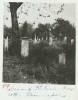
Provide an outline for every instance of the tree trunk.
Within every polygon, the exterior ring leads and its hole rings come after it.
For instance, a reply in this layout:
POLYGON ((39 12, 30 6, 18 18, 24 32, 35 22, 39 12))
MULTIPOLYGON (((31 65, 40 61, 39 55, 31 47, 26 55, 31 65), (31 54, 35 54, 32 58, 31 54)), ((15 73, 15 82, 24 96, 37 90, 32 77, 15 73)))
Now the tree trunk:
POLYGON ((17 16, 17 10, 19 6, 18 7, 17 3, 10 3, 10 9, 11 13, 12 25, 12 54, 15 55, 19 53, 18 51, 19 47, 18 48, 19 42, 19 30, 17 16))

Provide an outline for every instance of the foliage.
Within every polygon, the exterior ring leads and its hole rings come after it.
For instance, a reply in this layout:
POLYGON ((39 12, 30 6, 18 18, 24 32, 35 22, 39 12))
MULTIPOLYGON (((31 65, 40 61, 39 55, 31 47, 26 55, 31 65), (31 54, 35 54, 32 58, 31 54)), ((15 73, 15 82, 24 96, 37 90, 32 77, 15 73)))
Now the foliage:
POLYGON ((14 82, 18 83, 16 82, 32 83, 36 82, 37 83, 45 83, 62 84, 75 84, 75 60, 74 57, 75 59, 74 51, 75 53, 74 49, 74 45, 67 47, 69 45, 62 45, 62 47, 63 47, 65 51, 64 51, 66 54, 67 55, 67 60, 65 65, 59 64, 58 59, 58 55, 61 49, 57 47, 56 48, 52 46, 49 46, 47 42, 41 42, 41 43, 37 45, 32 43, 31 41, 30 43, 30 47, 29 56, 25 58, 21 57, 11 57, 13 56, 9 57, 9 56, 4 58, 4 63, 3 76, 4 82, 13 82, 14 84, 14 82), (68 58, 68 57, 70 55, 72 54, 73 55, 69 57, 71 58, 68 58), (68 55, 68 52, 70 54, 68 55))
POLYGON ((38 28, 35 29, 36 36, 40 38, 44 37, 43 38, 45 39, 47 34, 48 36, 49 34, 49 32, 50 24, 46 23, 48 24, 40 24, 42 23, 38 24, 38 28))
POLYGON ((22 27, 21 33, 21 37, 30 37, 31 39, 32 35, 33 29, 31 24, 30 24, 26 22, 25 21, 22 27))
POLYGON ((8 36, 10 39, 12 36, 12 28, 8 28, 8 27, 4 25, 4 33, 3 31, 4 35, 4 39, 5 38, 8 36))
POLYGON ((63 40, 64 36, 67 36, 68 40, 69 43, 70 39, 74 39, 75 41, 75 26, 74 26, 68 21, 61 18, 57 18, 59 19, 56 19, 56 21, 53 25, 53 33, 55 37, 60 38, 62 37, 63 40), (60 32, 62 35, 63 36, 60 36, 60 32))

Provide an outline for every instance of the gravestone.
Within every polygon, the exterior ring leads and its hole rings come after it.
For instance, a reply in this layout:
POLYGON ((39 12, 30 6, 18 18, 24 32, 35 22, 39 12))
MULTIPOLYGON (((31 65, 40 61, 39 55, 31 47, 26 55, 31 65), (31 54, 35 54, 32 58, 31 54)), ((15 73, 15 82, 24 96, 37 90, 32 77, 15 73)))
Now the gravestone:
POLYGON ((26 57, 29 55, 29 38, 27 37, 22 37, 21 42, 21 56, 26 57))
POLYGON ((59 56, 59 63, 65 65, 66 61, 66 55, 64 53, 60 53, 59 56))
POLYGON ((53 37, 54 37, 51 33, 49 36, 49 45, 52 45, 53 43, 53 37))
POLYGON ((51 36, 49 38, 49 45, 52 45, 53 40, 51 36))
POLYGON ((67 44, 67 37, 65 35, 64 40, 64 44, 67 44))
POLYGON ((35 33, 34 43, 37 43, 36 35, 35 33))
POLYGON ((46 36, 46 42, 48 40, 48 36, 46 36))
POLYGON ((43 42, 43 38, 42 36, 42 40, 43 42))
POLYGON ((38 39, 37 43, 40 43, 40 39, 38 39))
POLYGON ((4 41, 4 45, 5 51, 8 51, 8 35, 7 37, 4 41))
POLYGON ((74 39, 71 39, 71 45, 74 44, 74 39))
POLYGON ((39 41, 40 43, 40 39, 39 37, 39 41))

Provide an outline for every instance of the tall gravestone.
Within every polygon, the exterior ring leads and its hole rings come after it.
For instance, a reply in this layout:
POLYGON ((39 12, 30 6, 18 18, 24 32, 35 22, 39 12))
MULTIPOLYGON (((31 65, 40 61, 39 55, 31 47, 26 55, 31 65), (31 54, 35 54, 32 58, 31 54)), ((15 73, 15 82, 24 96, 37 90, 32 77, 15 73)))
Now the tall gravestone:
POLYGON ((46 36, 46 42, 48 40, 48 36, 46 36))
POLYGON ((49 36, 49 45, 52 45, 53 40, 51 36, 49 36))
POLYGON ((21 40, 21 56, 26 57, 29 55, 29 38, 27 37, 22 37, 21 40))
POLYGON ((35 43, 37 43, 36 35, 35 33, 34 42, 35 43))
POLYGON ((51 33, 49 36, 49 45, 52 45, 53 43, 53 35, 51 33))
POLYGON ((8 51, 8 35, 7 37, 4 41, 4 46, 5 44, 4 48, 5 46, 5 51, 8 51))

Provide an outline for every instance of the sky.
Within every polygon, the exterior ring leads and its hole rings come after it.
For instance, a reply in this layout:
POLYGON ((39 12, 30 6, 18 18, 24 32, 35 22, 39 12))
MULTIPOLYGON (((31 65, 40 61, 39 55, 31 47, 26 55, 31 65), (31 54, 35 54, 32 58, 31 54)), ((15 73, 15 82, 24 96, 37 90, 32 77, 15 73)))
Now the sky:
MULTIPOLYGON (((17 13, 17 15, 19 26, 22 26, 25 21, 26 21, 34 26, 32 27, 35 28, 39 25, 37 24, 41 23, 43 24, 48 23, 53 24, 55 21, 55 19, 60 18, 62 18, 69 21, 70 23, 75 25, 75 21, 76 17, 75 19, 76 13, 76 5, 73 3, 64 3, 66 4, 59 3, 53 4, 55 3, 37 3, 25 2, 18 8, 17 13), (61 11, 62 12, 58 13, 60 10, 60 8, 61 10, 61 11), (61 8, 61 4, 62 5, 62 9, 61 8)), ((11 19, 11 14, 8 7, 6 6, 9 6, 9 3, 4 3, 4 18, 3 16, 4 20, 4 24, 8 27, 11 27, 12 26, 11 19)))

